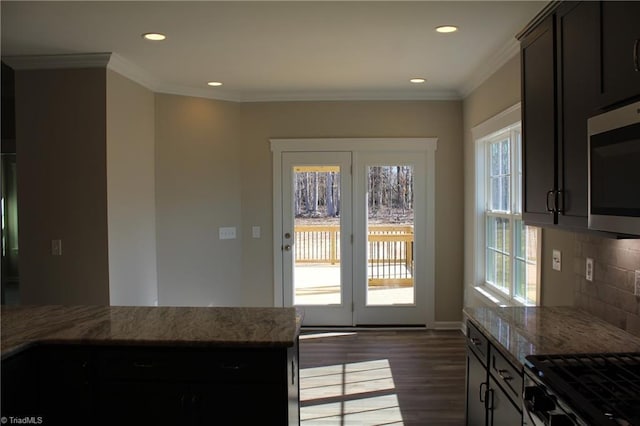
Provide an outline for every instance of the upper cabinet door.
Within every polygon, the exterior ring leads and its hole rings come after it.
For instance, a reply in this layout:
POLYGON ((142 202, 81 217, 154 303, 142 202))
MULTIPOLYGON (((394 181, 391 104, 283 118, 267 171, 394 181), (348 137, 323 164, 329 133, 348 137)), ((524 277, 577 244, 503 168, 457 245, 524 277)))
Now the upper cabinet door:
POLYGON ((521 40, 522 92, 523 110, 523 217, 527 223, 536 224, 555 224, 554 201, 557 192, 556 167, 556 70, 554 33, 555 29, 554 16, 550 16, 521 40))
POLYGON ((600 75, 600 7, 599 3, 587 1, 578 3, 574 2, 565 3, 557 10, 558 91, 558 124, 559 128, 558 147, 559 168, 558 183, 558 224, 564 227, 575 229, 586 229, 588 212, 588 158, 587 119, 597 112, 600 75))
POLYGON ((602 72, 601 103, 603 107, 627 100, 640 95, 640 1, 602 1, 601 5, 602 9, 602 72))

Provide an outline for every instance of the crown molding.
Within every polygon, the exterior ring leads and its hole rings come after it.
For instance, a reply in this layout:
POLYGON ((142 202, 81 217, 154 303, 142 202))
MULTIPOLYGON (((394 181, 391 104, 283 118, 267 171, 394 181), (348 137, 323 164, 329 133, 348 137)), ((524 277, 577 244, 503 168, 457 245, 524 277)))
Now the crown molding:
POLYGON ((159 87, 161 86, 160 82, 148 72, 122 57, 116 53, 112 53, 108 63, 107 68, 139 84, 152 91, 157 92, 159 87))
POLYGON ((436 101, 457 100, 461 99, 458 92, 444 90, 422 91, 417 92, 413 91, 263 91, 258 93, 238 92, 217 88, 213 89, 178 86, 172 86, 160 84, 155 91, 159 93, 198 97, 243 103, 248 102, 276 102, 307 101, 407 101, 430 100, 436 101))
POLYGON ((460 94, 454 90, 386 90, 372 91, 352 90, 330 91, 269 91, 251 92, 235 91, 222 88, 195 87, 167 84, 158 80, 150 73, 124 58, 116 53, 106 52, 102 53, 16 56, 2 57, 3 61, 16 70, 57 69, 86 68, 107 68, 135 82, 156 93, 196 97, 235 102, 276 102, 299 101, 436 101, 461 100, 460 94))
POLYGON ((374 91, 344 90, 342 91, 297 91, 293 92, 281 91, 266 91, 258 93, 248 93, 238 99, 239 102, 263 102, 286 101, 396 101, 429 100, 459 100, 461 99, 457 91, 453 90, 426 90, 412 91, 402 90, 374 91))
POLYGON ((520 44, 516 38, 511 38, 504 46, 490 57, 487 61, 483 61, 467 78, 459 90, 459 94, 462 99, 466 98, 469 95, 507 62, 520 52, 520 44))
POLYGON ((153 90, 158 93, 163 93, 171 95, 191 96, 199 98, 203 98, 234 102, 272 102, 337 101, 442 101, 461 100, 460 95, 455 90, 407 91, 298 91, 276 91, 246 92, 237 92, 220 88, 199 88, 161 84, 153 90))
POLYGON ((59 69, 88 68, 101 68, 106 67, 112 54, 108 52, 102 52, 100 53, 77 54, 41 55, 8 56, 2 57, 2 61, 9 65, 15 70, 59 69))

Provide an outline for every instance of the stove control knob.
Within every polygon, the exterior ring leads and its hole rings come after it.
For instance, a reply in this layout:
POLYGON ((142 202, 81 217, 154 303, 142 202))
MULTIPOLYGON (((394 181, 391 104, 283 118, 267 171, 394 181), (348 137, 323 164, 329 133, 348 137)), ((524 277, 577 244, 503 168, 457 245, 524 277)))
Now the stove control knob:
POLYGON ((529 411, 538 412, 548 412, 554 410, 556 406, 554 399, 551 396, 547 395, 543 388, 538 386, 526 386, 524 392, 523 399, 529 411))
POLYGON ((568 415, 564 414, 554 414, 550 416, 548 425, 553 426, 574 426, 575 424, 574 422, 568 415))

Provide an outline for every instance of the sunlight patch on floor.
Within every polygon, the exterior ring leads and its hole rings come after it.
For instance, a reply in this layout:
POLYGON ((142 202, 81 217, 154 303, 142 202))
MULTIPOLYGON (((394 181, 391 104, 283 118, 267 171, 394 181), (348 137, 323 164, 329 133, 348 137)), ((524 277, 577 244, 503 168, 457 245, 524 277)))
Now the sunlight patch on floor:
POLYGON ((387 359, 377 360, 300 369, 300 379, 301 425, 399 425, 404 425, 396 393, 390 365, 387 359))

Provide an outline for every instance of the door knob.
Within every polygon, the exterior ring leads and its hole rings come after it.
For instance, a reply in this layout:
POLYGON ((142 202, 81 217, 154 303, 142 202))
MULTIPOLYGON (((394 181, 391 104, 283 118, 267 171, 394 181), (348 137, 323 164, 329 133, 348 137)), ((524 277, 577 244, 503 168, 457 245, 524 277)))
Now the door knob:
POLYGON ((285 251, 290 251, 291 249, 291 245, 285 245, 284 248, 285 251))

